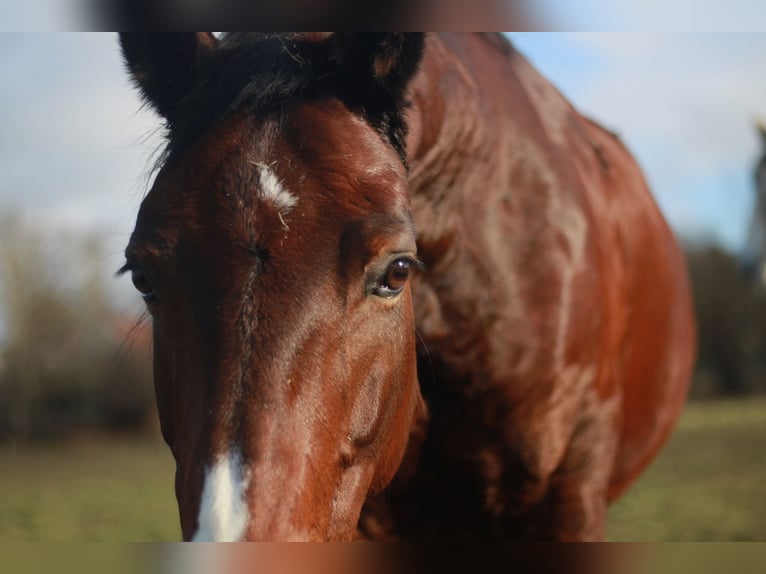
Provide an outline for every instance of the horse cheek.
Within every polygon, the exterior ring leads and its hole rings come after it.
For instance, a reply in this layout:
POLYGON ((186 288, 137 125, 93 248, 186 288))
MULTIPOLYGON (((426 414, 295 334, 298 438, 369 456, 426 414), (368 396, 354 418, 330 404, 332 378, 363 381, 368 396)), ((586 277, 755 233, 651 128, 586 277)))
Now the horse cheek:
MULTIPOLYGON (((392 376, 389 382, 393 388, 389 390, 389 401, 396 406, 389 415, 386 430, 381 434, 387 438, 380 446, 377 469, 370 487, 369 494, 376 494, 388 486, 398 472, 407 451, 412 430, 418 415, 418 408, 423 401, 418 382, 414 331, 404 327, 403 336, 404 344, 401 348, 401 361, 397 376, 392 376)), ((406 325, 414 325, 411 296, 408 290, 404 296, 408 299, 402 302, 406 310, 406 325)))

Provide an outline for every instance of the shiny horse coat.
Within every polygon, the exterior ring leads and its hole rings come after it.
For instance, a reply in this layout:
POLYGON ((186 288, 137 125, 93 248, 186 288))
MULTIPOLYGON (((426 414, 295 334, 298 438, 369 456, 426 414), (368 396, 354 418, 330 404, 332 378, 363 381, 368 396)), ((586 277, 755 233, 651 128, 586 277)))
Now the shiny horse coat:
POLYGON ((615 136, 577 113, 502 36, 481 34, 316 33, 231 35, 219 39, 209 34, 123 34, 121 40, 128 67, 147 100, 168 122, 168 147, 163 166, 142 207, 127 252, 126 268, 154 316, 155 382, 163 432, 177 462, 176 489, 185 539, 318 540, 438 538, 472 539, 597 540, 603 536, 607 507, 650 462, 672 430, 684 402, 693 362, 695 335, 685 261, 634 160, 615 136))

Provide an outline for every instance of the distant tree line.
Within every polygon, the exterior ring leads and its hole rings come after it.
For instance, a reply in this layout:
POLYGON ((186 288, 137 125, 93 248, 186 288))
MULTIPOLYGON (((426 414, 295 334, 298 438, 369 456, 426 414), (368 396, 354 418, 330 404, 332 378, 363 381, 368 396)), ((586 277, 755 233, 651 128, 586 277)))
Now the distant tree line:
POLYGON ((0 439, 31 439, 62 436, 90 429, 137 429, 151 426, 154 401, 150 373, 150 358, 146 333, 131 328, 135 321, 113 307, 108 275, 102 267, 103 255, 98 237, 78 238, 61 234, 49 235, 13 215, 0 218, 0 321, 3 333, 0 337, 0 439))
POLYGON ((688 246, 686 250, 688 263, 695 299, 695 308, 699 332, 698 355, 692 392, 692 397, 708 397, 742 395, 766 392, 766 290, 762 281, 736 256, 713 243, 688 246))

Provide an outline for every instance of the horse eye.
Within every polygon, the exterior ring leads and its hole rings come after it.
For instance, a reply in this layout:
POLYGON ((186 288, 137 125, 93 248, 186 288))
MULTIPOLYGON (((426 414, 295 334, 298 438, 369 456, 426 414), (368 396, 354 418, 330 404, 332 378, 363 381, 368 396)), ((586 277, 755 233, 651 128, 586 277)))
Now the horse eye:
POLYGON ((403 257, 395 260, 388 266, 385 272, 373 289, 373 293, 379 297, 388 298, 392 298, 400 294, 408 280, 410 275, 413 260, 403 257))
POLYGON ((134 286, 141 294, 147 303, 154 302, 157 297, 154 288, 144 274, 140 269, 133 269, 131 272, 131 278, 134 286))
POLYGON ((393 291, 398 291, 403 288, 409 277, 411 264, 408 259, 401 258, 396 260, 388 267, 382 287, 383 286, 393 291))

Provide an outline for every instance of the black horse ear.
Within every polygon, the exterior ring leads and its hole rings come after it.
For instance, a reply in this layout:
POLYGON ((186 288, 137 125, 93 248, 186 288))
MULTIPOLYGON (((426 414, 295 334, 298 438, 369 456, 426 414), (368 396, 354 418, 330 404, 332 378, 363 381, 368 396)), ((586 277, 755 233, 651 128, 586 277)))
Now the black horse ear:
POLYGON ((425 33, 366 33, 336 32, 334 38, 338 63, 342 74, 352 86, 374 92, 384 91, 391 95, 395 101, 400 102, 410 81, 415 74, 423 55, 425 40, 425 33))
POLYGON ((144 97, 162 116, 172 123, 177 108, 190 89, 199 68, 206 55, 216 48, 218 40, 212 33, 120 33, 120 43, 127 67, 135 82, 141 90, 144 97))

